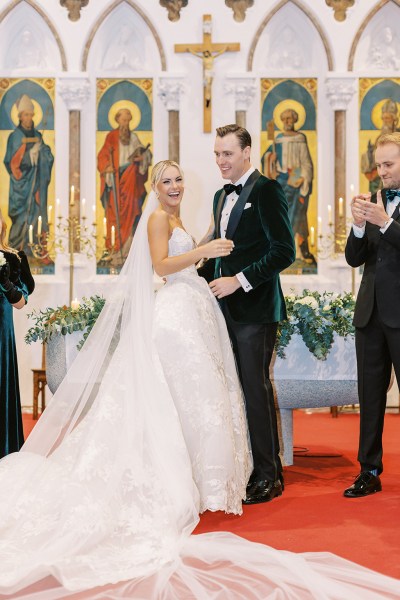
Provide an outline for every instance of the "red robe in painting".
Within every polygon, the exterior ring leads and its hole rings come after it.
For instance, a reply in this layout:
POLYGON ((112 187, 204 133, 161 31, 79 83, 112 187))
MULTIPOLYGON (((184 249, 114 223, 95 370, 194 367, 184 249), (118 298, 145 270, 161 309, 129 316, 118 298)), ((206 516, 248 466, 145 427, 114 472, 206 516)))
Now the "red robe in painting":
POLYGON ((121 245, 126 256, 130 245, 125 247, 126 242, 132 237, 140 215, 146 192, 144 185, 148 176, 148 169, 142 175, 139 170, 141 164, 140 160, 121 166, 119 160, 119 129, 109 132, 98 156, 98 169, 101 175, 101 199, 107 220, 107 227, 106 248, 111 249, 111 227, 115 225, 115 250, 119 251, 121 245), (115 187, 117 194, 117 202, 115 202, 113 187, 109 187, 106 182, 105 170, 110 166, 114 166, 115 187), (118 223, 116 211, 116 203, 118 207, 120 231, 118 231, 118 223))

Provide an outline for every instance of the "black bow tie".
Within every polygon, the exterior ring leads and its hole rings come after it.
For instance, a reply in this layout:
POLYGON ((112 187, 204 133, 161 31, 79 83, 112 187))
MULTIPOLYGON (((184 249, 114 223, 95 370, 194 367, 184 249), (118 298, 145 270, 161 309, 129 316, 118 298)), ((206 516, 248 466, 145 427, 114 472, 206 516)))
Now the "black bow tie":
POLYGON ((396 198, 396 196, 400 196, 400 190, 391 190, 387 189, 386 191, 385 189, 385 195, 388 202, 389 202, 396 198))
POLYGON ((226 193, 227 196, 233 192, 235 192, 239 195, 243 187, 241 184, 237 185, 235 185, 231 183, 227 184, 226 184, 223 186, 226 193))

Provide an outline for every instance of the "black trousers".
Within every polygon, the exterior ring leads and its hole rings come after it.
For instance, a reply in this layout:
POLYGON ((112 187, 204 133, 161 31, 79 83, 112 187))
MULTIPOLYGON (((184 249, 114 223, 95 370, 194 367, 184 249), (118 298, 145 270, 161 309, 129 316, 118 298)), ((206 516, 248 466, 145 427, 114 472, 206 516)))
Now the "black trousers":
POLYGON ((273 481, 277 480, 282 470, 282 466, 279 454, 279 443, 276 412, 273 391, 269 375, 269 369, 277 333, 277 323, 265 324, 241 324, 233 321, 224 303, 221 304, 224 313, 236 360, 240 379, 244 393, 249 431, 254 463, 254 475, 257 479, 273 481))
POLYGON ((382 323, 375 303, 375 305, 371 318, 366 327, 356 329, 356 347, 358 378, 358 387, 360 406, 360 434, 358 459, 362 470, 368 470, 377 469, 379 474, 383 471, 382 454, 383 456, 382 438, 387 397, 387 391, 390 380, 392 364, 395 370, 397 381, 400 382, 400 328, 391 328, 382 323))

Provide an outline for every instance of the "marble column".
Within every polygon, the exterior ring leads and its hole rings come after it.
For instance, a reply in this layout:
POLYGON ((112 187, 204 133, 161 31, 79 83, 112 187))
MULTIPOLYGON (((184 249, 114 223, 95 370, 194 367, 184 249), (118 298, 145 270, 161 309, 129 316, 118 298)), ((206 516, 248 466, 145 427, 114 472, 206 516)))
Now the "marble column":
POLYGON ((163 77, 159 79, 158 88, 158 95, 163 102, 168 112, 168 125, 169 129, 168 134, 169 145, 168 150, 168 156, 170 160, 173 160, 179 163, 180 161, 180 148, 179 144, 180 140, 180 125, 179 118, 180 98, 184 88, 183 83, 183 78, 177 77, 163 77))
POLYGON ((334 111, 334 124, 335 128, 334 135, 334 148, 335 154, 334 173, 335 231, 336 243, 335 252, 343 252, 346 239, 346 192, 347 188, 346 183, 346 113, 348 105, 352 98, 356 90, 354 77, 340 77, 332 75, 326 79, 326 94, 331 106, 334 111))
MULTIPOLYGON (((90 98, 90 86, 89 79, 86 77, 78 77, 60 78, 58 81, 58 91, 69 111, 69 185, 65 195, 69 200, 69 217, 76 217, 79 221, 80 215, 80 174, 81 170, 80 165, 81 127, 81 112, 83 104, 90 98), (71 186, 74 186, 74 201, 71 206, 71 186)), ((79 252, 79 242, 75 241, 74 251, 79 252)))
POLYGON ((235 110, 235 120, 236 124, 242 127, 246 128, 246 113, 254 98, 256 90, 256 79, 252 76, 240 75, 234 76, 235 75, 227 77, 224 89, 226 94, 234 94, 235 110))

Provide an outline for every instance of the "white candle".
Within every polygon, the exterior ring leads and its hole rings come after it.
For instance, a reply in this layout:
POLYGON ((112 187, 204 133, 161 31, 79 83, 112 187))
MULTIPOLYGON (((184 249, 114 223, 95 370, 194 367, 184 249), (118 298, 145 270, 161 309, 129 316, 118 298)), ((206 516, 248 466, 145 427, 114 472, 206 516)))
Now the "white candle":
POLYGON ((29 227, 29 243, 32 244, 33 244, 33 227, 32 223, 29 227))
POLYGON ((37 230, 37 234, 38 238, 40 238, 42 230, 42 218, 40 215, 38 218, 37 230))
POLYGON ((70 191, 70 206, 74 206, 75 202, 75 190, 74 185, 72 185, 70 191))
POLYGON ((329 226, 332 225, 332 209, 331 205, 328 205, 328 224, 329 226))
POLYGON ((338 203, 338 211, 339 217, 343 217, 343 199, 344 198, 340 197, 338 203))
POLYGON ((49 205, 48 208, 48 224, 50 225, 52 221, 52 209, 53 209, 52 205, 49 205))
POLYGON ((111 246, 114 247, 115 245, 115 228, 114 224, 111 228, 111 246))
POLYGON ((310 228, 310 240, 311 246, 314 246, 315 244, 315 229, 312 225, 310 228))
POLYGON ((76 297, 73 301, 72 299, 71 306, 72 310, 78 310, 80 306, 80 303, 76 297))
POLYGON ((60 200, 58 197, 56 200, 56 207, 55 218, 57 219, 59 217, 60 211, 60 200))
POLYGON ((103 219, 103 236, 106 237, 107 235, 107 220, 105 216, 103 219))
POLYGON ((81 218, 85 218, 86 216, 86 199, 84 198, 82 199, 81 208, 81 218))
POLYGON ((93 224, 97 223, 96 222, 96 207, 93 203, 92 207, 93 217, 93 224))
POLYGON ((317 233, 318 237, 321 237, 322 235, 322 218, 319 216, 317 220, 318 224, 317 229, 317 233))
POLYGON ((354 188, 355 190, 354 184, 350 184, 350 193, 352 197, 354 194, 354 188))

